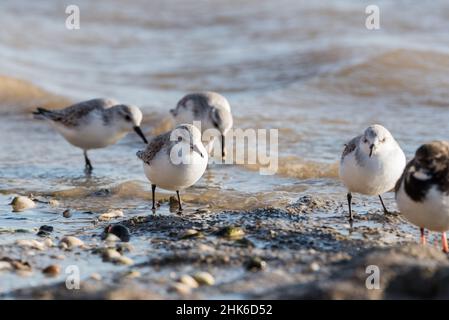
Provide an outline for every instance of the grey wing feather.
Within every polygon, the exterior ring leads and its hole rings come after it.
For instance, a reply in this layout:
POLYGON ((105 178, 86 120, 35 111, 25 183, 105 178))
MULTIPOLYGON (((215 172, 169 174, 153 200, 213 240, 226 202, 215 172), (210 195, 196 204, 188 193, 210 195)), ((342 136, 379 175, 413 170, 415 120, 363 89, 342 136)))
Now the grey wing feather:
POLYGON ((170 140, 170 136, 171 132, 167 132, 167 133, 157 136, 149 142, 148 147, 144 150, 138 151, 136 154, 138 158, 139 158, 145 163, 149 165, 151 164, 151 161, 162 148, 167 145, 170 140))
POLYGON ((103 110, 111 107, 118 103, 111 99, 103 99, 99 98, 97 99, 93 99, 74 104, 64 109, 56 110, 47 110, 43 108, 37 108, 37 111, 33 114, 41 115, 53 121, 62 123, 67 126, 75 126, 79 123, 79 119, 80 119, 87 115, 94 110, 103 110))
POLYGON ((347 143, 346 143, 341 157, 341 161, 349 154, 353 152, 357 147, 358 143, 362 136, 363 135, 361 135, 354 138, 347 143))

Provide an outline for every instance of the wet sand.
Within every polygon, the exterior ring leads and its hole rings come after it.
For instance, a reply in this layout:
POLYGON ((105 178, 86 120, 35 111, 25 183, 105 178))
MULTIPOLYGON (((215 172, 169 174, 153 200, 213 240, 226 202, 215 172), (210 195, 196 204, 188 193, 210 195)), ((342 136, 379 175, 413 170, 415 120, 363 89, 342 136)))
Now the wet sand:
POLYGON ((423 247, 417 244, 418 231, 406 224, 401 216, 396 213, 385 215, 379 210, 356 216, 353 228, 347 223, 345 201, 338 202, 331 198, 306 195, 290 206, 261 208, 247 211, 214 211, 200 209, 182 214, 149 214, 122 219, 121 223, 130 229, 131 239, 129 243, 104 241, 100 238, 103 228, 114 221, 98 221, 98 215, 91 215, 92 227, 73 234, 84 241, 85 248, 63 249, 56 246, 63 235, 52 236, 57 230, 48 235, 54 245, 40 251, 15 245, 0 246, 0 261, 12 263, 18 261, 11 270, 4 270, 2 276, 28 277, 30 285, 1 294, 1 298, 50 299, 174 299, 257 298, 296 299, 300 298, 323 299, 448 298, 449 292, 443 283, 449 275, 449 263, 447 256, 432 246, 423 247), (67 290, 65 283, 64 265, 75 264, 81 266, 81 284, 79 290, 67 290), (179 282, 181 275, 194 275, 200 271, 207 272, 213 277, 214 283, 193 288, 179 282), (131 265, 116 265, 108 261, 100 261, 105 248, 118 248, 120 253, 134 260, 131 265), (365 285, 368 265, 378 265, 380 272, 380 290, 368 290, 365 285), (42 270, 50 264, 61 266, 63 270, 47 285, 42 279, 42 270), (133 245, 137 240, 146 244, 141 252, 137 252, 133 245), (83 265, 98 264, 98 268, 90 269, 83 265), (101 264, 106 267, 102 272, 101 264))

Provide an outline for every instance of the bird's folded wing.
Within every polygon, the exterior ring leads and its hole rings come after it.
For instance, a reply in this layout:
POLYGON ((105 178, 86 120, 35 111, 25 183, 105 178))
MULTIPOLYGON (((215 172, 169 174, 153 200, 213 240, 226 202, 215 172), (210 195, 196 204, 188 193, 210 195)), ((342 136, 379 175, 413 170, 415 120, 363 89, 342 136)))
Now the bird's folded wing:
POLYGON ((341 159, 342 160, 349 154, 353 152, 356 148, 358 143, 362 136, 361 135, 354 138, 347 143, 346 142, 345 147, 342 154, 341 159))
POLYGON ((163 147, 168 145, 170 141, 170 133, 172 132, 167 132, 167 133, 160 135, 156 137, 150 141, 147 147, 144 151, 138 151, 136 155, 144 162, 149 165, 151 164, 151 160, 155 157, 158 152, 160 152, 163 147))

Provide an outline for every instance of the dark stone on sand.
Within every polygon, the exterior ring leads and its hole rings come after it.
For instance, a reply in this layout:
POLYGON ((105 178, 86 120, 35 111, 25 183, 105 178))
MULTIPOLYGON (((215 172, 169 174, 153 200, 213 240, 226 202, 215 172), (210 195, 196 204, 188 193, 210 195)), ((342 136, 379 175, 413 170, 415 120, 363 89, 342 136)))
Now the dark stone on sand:
POLYGON ((245 268, 249 271, 258 271, 262 270, 266 268, 267 263, 259 257, 250 257, 246 263, 245 264, 245 268))
POLYGON ((63 213, 63 217, 66 218, 70 218, 72 215, 71 211, 69 210, 71 209, 66 209, 63 213))
POLYGON ((130 241, 130 234, 129 229, 125 226, 121 224, 117 224, 113 225, 108 225, 104 230, 103 237, 101 238, 106 239, 108 233, 111 233, 118 237, 121 241, 126 242, 130 241))
POLYGON ((38 232, 37 235, 41 237, 47 237, 51 235, 49 234, 53 231, 53 227, 48 225, 44 225, 40 227, 38 232))

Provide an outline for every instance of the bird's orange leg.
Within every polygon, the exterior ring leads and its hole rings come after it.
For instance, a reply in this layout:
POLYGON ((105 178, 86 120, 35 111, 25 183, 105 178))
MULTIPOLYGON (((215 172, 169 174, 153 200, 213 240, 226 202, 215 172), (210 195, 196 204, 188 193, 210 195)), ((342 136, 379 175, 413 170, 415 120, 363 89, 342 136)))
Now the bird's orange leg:
POLYGON ((443 252, 445 253, 449 253, 448 243, 447 241, 446 232, 443 232, 442 235, 442 242, 443 252))
POLYGON ((420 238, 420 242, 422 245, 426 245, 426 241, 425 232, 424 228, 420 228, 421 235, 420 238))

